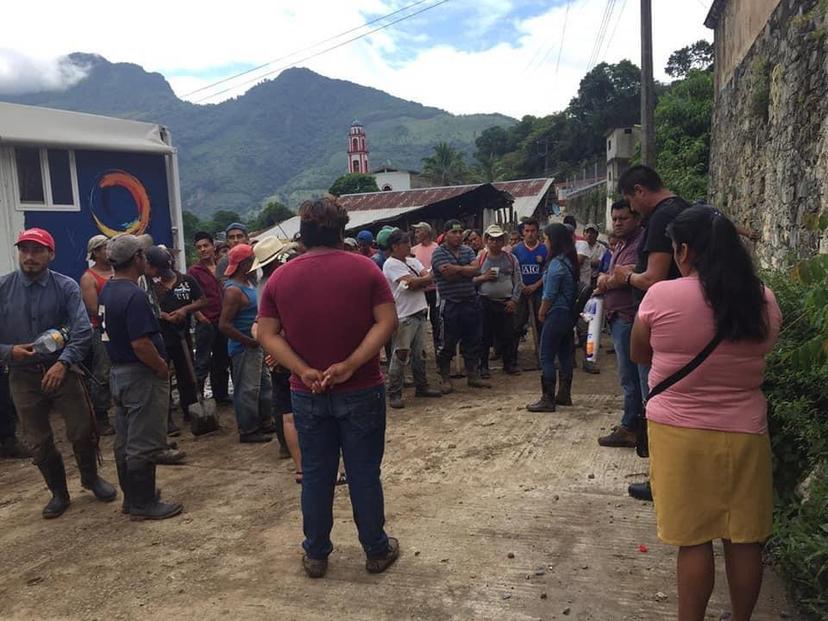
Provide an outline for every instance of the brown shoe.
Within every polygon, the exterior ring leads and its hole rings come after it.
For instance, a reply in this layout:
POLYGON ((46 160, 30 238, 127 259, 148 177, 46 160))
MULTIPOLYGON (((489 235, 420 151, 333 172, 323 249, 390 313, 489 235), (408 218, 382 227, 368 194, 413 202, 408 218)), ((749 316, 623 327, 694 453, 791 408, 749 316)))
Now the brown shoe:
POLYGON ((614 428, 610 434, 598 438, 599 445, 605 447, 620 447, 635 448, 637 434, 634 432, 627 429, 622 426, 619 426, 614 428))
POLYGON ((366 559, 366 570, 370 573, 376 574, 384 572, 389 567, 396 561, 399 555, 399 540, 393 537, 388 537, 388 550, 384 556, 376 558, 370 558, 366 559))
POLYGON ((308 577, 315 579, 324 577, 328 567, 328 563, 327 559, 311 559, 306 556, 303 556, 303 567, 308 577))

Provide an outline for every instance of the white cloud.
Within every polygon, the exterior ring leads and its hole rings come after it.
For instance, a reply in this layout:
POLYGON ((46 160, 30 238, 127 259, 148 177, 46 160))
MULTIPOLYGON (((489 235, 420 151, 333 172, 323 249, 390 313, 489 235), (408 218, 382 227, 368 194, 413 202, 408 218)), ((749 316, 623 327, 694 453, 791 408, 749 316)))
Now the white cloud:
POLYGON ((52 90, 63 90, 75 84, 86 76, 86 69, 69 62, 67 58, 47 59, 32 57, 15 50, 0 48, 0 94, 11 95, 52 90))
MULTIPOLYGON (((565 6, 554 7, 541 16, 516 22, 509 12, 517 3, 510 0, 455 0, 417 18, 424 31, 401 36, 393 27, 301 64, 328 76, 349 80, 456 113, 501 112, 517 117, 527 114, 545 114, 562 109, 575 94, 587 67, 606 2, 599 0, 571 0, 565 40, 560 46, 565 6), (411 58, 400 60, 400 47, 426 35, 430 15, 437 15, 444 7, 459 15, 458 8, 465 8, 468 20, 457 25, 458 30, 483 32, 487 26, 506 19, 521 32, 515 41, 470 53, 445 44, 421 50, 411 58), (556 69, 560 49, 560 66, 556 69)), ((113 61, 133 62, 166 75, 179 96, 223 77, 195 78, 202 71, 238 63, 258 64, 287 55, 320 40, 363 23, 366 15, 384 14, 404 5, 403 0, 306 0, 300 3, 277 0, 266 3, 244 0, 194 3, 148 0, 127 16, 112 13, 110 2, 90 0, 81 5, 56 1, 16 3, 4 8, 4 23, 31 25, 27 28, 9 28, 4 31, 4 45, 42 69, 27 71, 32 76, 60 75, 49 60, 73 51, 95 52, 113 61)), ((663 70, 670 52, 712 34, 701 25, 706 11, 700 3, 657 0, 654 4, 654 54, 657 79, 666 79, 663 70)), ((625 57, 639 64, 638 1, 618 0, 604 43, 602 59, 613 63, 625 57)), ((4 75, 0 55, 0 90, 4 84, 49 84, 42 79, 25 81, 19 72, 4 75)), ((276 69, 322 48, 317 48, 273 65, 276 69)), ((233 90, 210 102, 239 94, 240 90, 233 90)))

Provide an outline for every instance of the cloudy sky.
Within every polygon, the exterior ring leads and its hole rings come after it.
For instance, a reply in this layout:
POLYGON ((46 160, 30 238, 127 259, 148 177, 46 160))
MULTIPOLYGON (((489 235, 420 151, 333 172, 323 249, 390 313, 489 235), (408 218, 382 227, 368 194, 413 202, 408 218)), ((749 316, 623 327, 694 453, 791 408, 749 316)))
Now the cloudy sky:
MULTIPOLYGON (((543 115, 562 109, 576 92, 580 80, 592 63, 628 58, 639 64, 639 0, 333 0, 207 1, 198 2, 146 0, 129 10, 117 8, 108 0, 86 0, 81 3, 45 0, 31 0, 3 6, 4 33, 0 46, 0 94, 51 88, 79 79, 78 72, 54 60, 73 51, 97 53, 112 61, 136 63, 164 75, 179 96, 200 103, 214 103, 243 92, 264 77, 273 78, 284 66, 304 66, 325 75, 379 88, 392 94, 457 113, 500 112, 519 117, 525 114, 543 115), (307 57, 425 8, 422 13, 311 59, 307 57), (192 91, 273 60, 267 67, 202 92, 192 91), (603 39, 598 40, 605 14, 608 18, 603 39), (414 4, 389 18, 379 18, 414 4)), ((670 52, 713 34, 702 25, 711 0, 653 0, 655 78, 666 80, 663 70, 670 52)))

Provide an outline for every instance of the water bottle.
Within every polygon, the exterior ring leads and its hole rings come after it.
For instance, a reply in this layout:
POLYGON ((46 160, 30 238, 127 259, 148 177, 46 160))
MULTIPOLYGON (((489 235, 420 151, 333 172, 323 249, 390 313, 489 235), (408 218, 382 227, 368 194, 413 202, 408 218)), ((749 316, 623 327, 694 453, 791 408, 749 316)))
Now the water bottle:
POLYGON ((65 347, 69 334, 65 328, 52 328, 39 335, 33 344, 33 348, 36 353, 43 354, 52 354, 59 351, 65 347))

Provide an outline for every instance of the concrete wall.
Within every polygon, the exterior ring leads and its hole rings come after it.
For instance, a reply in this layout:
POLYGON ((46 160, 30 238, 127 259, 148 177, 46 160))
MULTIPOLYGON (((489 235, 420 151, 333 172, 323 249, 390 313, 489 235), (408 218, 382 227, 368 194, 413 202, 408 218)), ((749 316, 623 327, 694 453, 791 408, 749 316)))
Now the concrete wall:
MULTIPOLYGON (((811 220, 828 209, 828 16, 828 4, 823 0, 781 0, 742 61, 734 67, 732 77, 718 92, 714 109, 711 148, 711 202, 739 222, 760 231, 762 240, 754 250, 764 266, 781 266, 798 257, 805 257, 827 249, 825 235, 812 229, 811 220)), ((763 0, 755 0, 756 4, 768 4, 763 0)))
POLYGON ((716 73, 716 83, 718 88, 722 87, 730 80, 734 71, 744 58, 758 36, 762 31, 775 8, 780 4, 780 0, 725 0, 715 33, 716 73))
POLYGON ((374 174, 376 182, 381 191, 385 190, 385 186, 390 186, 390 191, 411 190, 411 174, 406 171, 395 171, 393 172, 386 172, 374 174))

